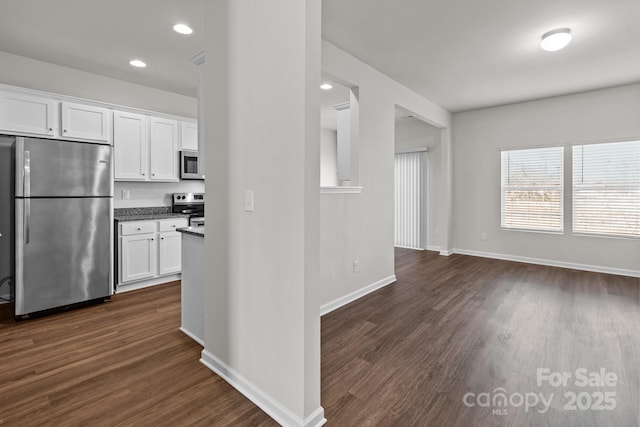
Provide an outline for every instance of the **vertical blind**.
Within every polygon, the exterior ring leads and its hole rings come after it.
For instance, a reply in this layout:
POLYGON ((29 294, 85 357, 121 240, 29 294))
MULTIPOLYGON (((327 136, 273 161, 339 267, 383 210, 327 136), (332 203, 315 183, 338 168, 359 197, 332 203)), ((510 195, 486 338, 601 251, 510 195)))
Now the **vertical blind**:
POLYGON ((395 246, 411 248, 422 248, 421 240, 422 228, 422 203, 424 168, 423 162, 425 151, 395 154, 395 246))
POLYGON ((579 145, 573 146, 573 232, 578 233, 620 236, 640 237, 640 141, 579 145))
POLYGON ((557 232, 563 232, 563 147, 549 147, 543 148, 501 151, 501 226, 505 228, 557 232))

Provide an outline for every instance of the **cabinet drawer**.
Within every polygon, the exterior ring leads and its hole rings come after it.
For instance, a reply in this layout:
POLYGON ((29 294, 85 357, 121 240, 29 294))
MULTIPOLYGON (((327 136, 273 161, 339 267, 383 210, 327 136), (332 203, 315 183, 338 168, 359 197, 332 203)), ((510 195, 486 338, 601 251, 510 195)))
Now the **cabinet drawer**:
POLYGON ((188 218, 176 218, 172 219, 159 221, 159 231, 162 232, 170 231, 174 231, 178 228, 188 227, 188 218))
POLYGON ((156 226, 155 222, 148 222, 132 221, 134 222, 121 223, 121 236, 143 234, 150 233, 154 233, 156 230, 156 226))

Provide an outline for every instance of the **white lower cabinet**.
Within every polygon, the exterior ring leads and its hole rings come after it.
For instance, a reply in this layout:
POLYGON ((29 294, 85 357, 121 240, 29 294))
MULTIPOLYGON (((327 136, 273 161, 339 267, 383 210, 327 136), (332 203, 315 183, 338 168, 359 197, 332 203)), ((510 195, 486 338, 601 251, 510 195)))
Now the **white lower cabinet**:
POLYGON ((188 218, 174 218, 163 220, 121 222, 119 228, 119 247, 118 268, 119 284, 126 285, 134 282, 151 281, 148 285, 160 283, 157 279, 167 275, 179 274, 181 270, 181 234, 176 229, 188 226, 188 218))
POLYGON ((121 277, 121 282, 123 283, 155 277, 157 269, 157 244, 155 241, 156 234, 141 234, 143 235, 125 236, 121 237, 121 261, 120 265, 121 277))
POLYGON ((181 272, 181 233, 177 232, 168 232, 164 233, 160 233, 159 248, 159 275, 175 274, 181 272))

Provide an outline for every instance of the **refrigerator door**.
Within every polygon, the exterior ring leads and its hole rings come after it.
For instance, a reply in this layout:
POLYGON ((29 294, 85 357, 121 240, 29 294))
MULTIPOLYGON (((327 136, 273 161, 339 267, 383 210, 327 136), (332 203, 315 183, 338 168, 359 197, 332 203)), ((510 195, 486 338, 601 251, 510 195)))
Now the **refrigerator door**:
POLYGON ((112 197, 111 170, 111 146, 63 141, 18 137, 16 145, 16 197, 112 197))
POLYGON ((110 218, 111 198, 72 198, 70 199, 16 199, 16 295, 15 316, 103 297, 111 296, 110 275, 110 218))

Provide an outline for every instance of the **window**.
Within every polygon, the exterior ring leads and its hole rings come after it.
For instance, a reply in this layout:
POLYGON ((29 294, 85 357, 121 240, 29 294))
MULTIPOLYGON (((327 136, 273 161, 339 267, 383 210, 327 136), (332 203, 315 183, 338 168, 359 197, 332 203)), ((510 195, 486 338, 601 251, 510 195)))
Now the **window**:
POLYGON ((579 145, 573 146, 573 231, 577 233, 634 237, 640 237, 640 141, 579 145))
POLYGON ((501 151, 501 224, 503 228, 555 232, 563 232, 563 159, 564 147, 541 148, 501 151))

